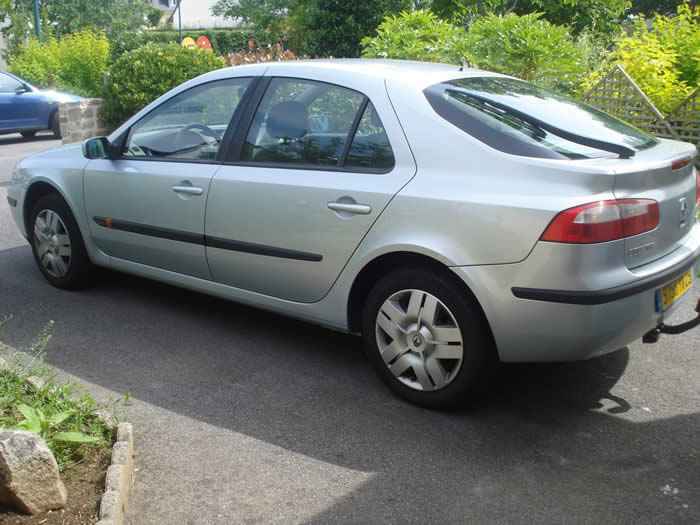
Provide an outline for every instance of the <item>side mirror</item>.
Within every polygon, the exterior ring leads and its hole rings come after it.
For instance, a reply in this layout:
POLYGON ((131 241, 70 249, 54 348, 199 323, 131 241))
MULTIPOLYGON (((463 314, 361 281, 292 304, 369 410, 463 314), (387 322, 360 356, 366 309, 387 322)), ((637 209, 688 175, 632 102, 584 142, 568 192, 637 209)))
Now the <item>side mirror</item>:
POLYGON ((83 155, 87 158, 92 160, 97 159, 109 159, 113 158, 114 147, 111 144, 106 137, 94 137, 83 142, 82 147, 83 155))
POLYGON ((15 90, 15 94, 20 95, 24 93, 29 92, 30 90, 25 84, 18 86, 15 90))

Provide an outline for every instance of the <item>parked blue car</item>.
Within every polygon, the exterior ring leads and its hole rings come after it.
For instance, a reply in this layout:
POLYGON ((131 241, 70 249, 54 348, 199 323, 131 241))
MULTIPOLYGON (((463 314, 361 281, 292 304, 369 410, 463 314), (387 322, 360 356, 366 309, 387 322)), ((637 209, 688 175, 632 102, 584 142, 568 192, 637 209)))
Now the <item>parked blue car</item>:
POLYGON ((51 130, 56 138, 61 137, 58 115, 58 103, 80 101, 81 97, 50 90, 41 90, 13 75, 5 72, 0 72, 0 134, 19 133, 26 138, 32 137, 40 130, 51 130))

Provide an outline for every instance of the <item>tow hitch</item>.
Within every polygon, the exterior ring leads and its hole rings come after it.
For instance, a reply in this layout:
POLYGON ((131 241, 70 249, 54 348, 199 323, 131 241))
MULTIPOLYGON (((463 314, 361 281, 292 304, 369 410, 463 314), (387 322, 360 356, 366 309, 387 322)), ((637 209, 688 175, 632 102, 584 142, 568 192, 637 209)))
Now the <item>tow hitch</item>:
POLYGON ((698 300, 695 310, 698 314, 694 319, 677 325, 667 325, 662 323, 654 329, 645 334, 642 339, 643 343, 657 343, 661 334, 668 334, 675 335, 683 333, 700 325, 700 300, 698 300))

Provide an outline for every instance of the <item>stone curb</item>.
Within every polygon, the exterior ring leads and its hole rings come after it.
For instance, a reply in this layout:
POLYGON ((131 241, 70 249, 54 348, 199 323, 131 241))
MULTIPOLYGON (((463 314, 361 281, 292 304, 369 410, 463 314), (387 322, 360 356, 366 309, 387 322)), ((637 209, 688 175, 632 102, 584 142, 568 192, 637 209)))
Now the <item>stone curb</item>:
POLYGON ((134 452, 133 429, 131 423, 120 423, 117 428, 117 439, 113 446, 111 463, 107 471, 105 483, 105 491, 102 497, 99 510, 99 520, 97 525, 123 525, 130 493, 134 478, 134 452))

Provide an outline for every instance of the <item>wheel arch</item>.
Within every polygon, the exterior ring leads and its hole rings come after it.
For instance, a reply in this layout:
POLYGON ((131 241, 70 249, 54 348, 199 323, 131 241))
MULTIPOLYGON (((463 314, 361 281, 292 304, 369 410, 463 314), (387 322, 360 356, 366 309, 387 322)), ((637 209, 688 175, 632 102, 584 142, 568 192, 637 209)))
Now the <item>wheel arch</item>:
POLYGON ((45 180, 39 180, 32 183, 27 190, 25 195, 23 209, 23 219, 28 239, 31 235, 32 227, 30 223, 31 213, 35 203, 44 196, 51 194, 55 194, 61 197, 75 217, 75 212, 70 204, 58 187, 45 180))
POLYGON ((454 282, 457 287, 471 298, 478 307, 488 330, 491 335, 491 328, 482 306, 470 287, 443 263, 427 255, 408 251, 396 251, 383 254, 369 261, 356 276, 351 287, 348 299, 347 311, 349 331, 353 333, 361 333, 362 315, 362 307, 372 287, 383 277, 393 271, 403 268, 422 268, 442 274, 454 282))

